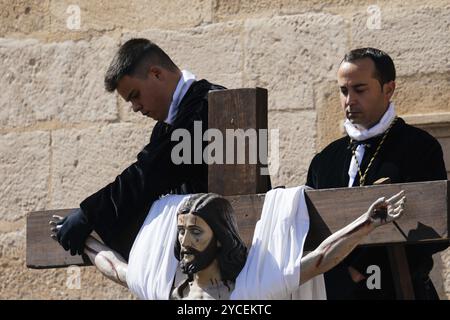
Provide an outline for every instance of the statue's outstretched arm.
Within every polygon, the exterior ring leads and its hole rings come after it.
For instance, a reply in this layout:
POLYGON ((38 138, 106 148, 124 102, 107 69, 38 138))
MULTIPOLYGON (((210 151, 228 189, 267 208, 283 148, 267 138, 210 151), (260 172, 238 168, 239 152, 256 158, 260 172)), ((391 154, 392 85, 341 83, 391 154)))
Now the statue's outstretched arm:
POLYGON ((128 288, 126 280, 127 267, 127 263, 123 257, 118 253, 97 240, 91 236, 88 236, 85 245, 84 253, 89 257, 91 261, 99 270, 99 271, 109 279, 128 288))
POLYGON ((320 244, 318 248, 305 256, 301 259, 300 278, 300 285, 306 282, 312 278, 329 270, 335 266, 345 258, 363 239, 367 235, 377 227, 398 219, 403 214, 406 198, 403 190, 389 199, 381 198, 377 200, 370 206, 369 210, 353 222, 331 235, 320 244))
MULTIPOLYGON (((96 239, 89 235, 85 243, 84 253, 89 257, 92 263, 96 266, 99 271, 109 279, 126 287, 127 287, 126 277, 127 269, 127 263, 123 257, 118 253, 96 239)), ((57 230, 61 225, 57 223, 64 218, 54 215, 50 222, 52 234, 51 237, 56 240, 56 234, 57 230)))

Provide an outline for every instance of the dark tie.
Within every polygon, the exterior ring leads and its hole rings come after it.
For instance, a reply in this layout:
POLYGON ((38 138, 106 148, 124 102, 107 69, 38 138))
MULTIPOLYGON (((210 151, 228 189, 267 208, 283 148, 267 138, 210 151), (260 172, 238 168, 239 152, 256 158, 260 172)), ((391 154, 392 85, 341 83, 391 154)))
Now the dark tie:
POLYGON ((362 141, 358 141, 350 139, 348 147, 348 149, 356 149, 359 145, 363 145, 365 148, 369 148, 369 149, 374 146, 377 146, 382 136, 380 135, 362 141))

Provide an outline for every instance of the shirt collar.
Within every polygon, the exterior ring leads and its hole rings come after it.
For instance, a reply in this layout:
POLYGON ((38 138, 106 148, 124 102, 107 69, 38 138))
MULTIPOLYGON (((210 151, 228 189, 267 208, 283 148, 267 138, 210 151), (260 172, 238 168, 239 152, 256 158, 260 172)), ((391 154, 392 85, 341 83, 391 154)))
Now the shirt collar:
POLYGON ((182 70, 182 74, 173 95, 172 101, 170 105, 168 115, 164 122, 168 124, 173 125, 175 119, 179 108, 179 104, 192 84, 192 83, 196 81, 196 76, 190 72, 186 70, 182 70))

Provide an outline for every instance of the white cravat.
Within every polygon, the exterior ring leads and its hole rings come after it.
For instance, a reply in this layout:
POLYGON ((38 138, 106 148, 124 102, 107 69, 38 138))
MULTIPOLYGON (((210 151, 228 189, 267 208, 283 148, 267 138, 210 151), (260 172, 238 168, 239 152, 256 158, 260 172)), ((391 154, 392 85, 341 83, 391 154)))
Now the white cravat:
POLYGON ((173 125, 176 115, 178 111, 179 105, 184 96, 189 89, 193 82, 196 80, 196 76, 190 72, 186 70, 182 70, 182 74, 173 95, 172 101, 169 108, 168 116, 164 122, 168 124, 173 125))
MULTIPOLYGON (((387 110, 383 116, 377 124, 369 129, 364 129, 362 130, 358 128, 347 119, 344 124, 345 129, 349 137, 354 140, 359 141, 363 141, 382 134, 386 131, 394 120, 396 116, 395 109, 393 102, 390 102, 389 106, 387 110)), ((357 146, 355 153, 358 163, 353 155, 348 172, 349 180, 348 187, 352 187, 356 176, 358 172, 358 165, 357 163, 361 164, 365 151, 365 146, 361 144, 357 146)))

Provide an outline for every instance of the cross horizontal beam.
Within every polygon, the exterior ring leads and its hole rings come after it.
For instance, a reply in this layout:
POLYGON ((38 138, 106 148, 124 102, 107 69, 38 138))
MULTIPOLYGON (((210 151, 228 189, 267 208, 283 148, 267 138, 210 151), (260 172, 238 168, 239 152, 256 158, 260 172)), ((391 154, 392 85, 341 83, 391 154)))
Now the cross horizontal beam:
MULTIPOLYGON (((378 228, 363 240, 363 246, 409 243, 426 243, 448 241, 449 219, 450 215, 449 206, 449 181, 436 181, 432 182, 409 183, 361 187, 315 190, 306 190, 310 219, 310 227, 304 250, 310 251, 314 249, 328 236, 353 221, 368 209, 371 203, 381 196, 388 197, 402 190, 406 191, 407 201, 405 214, 397 223, 406 237, 392 224, 378 228)), ((54 213, 63 216, 67 215, 70 209, 55 210, 32 212, 27 215, 27 250, 26 263, 28 268, 48 268, 65 267, 71 265, 91 265, 87 257, 72 256, 51 239, 48 222, 54 213)), ((263 206, 265 194, 227 196, 234 209, 241 236, 249 247, 256 223, 259 219, 263 206)))

